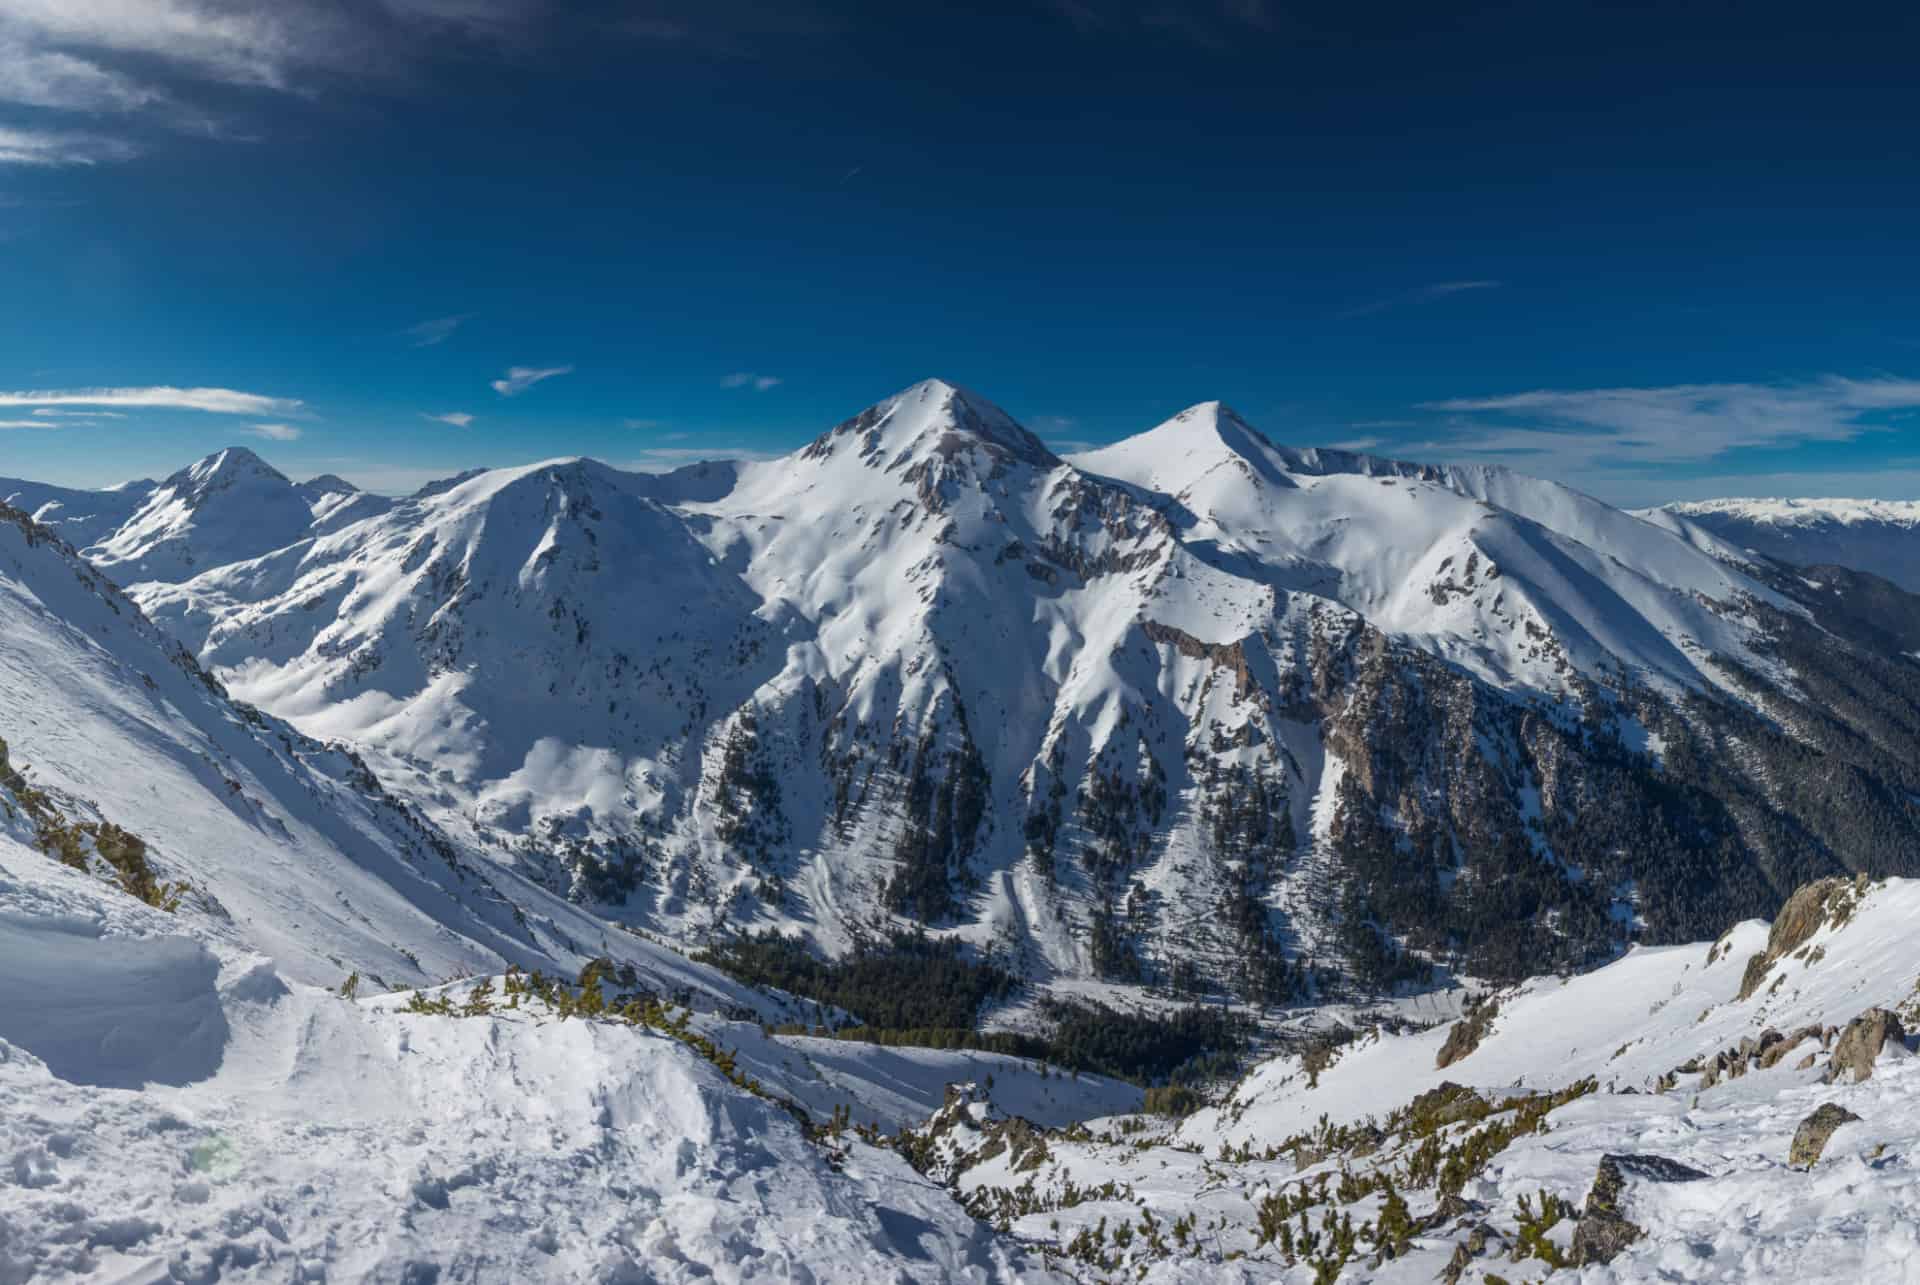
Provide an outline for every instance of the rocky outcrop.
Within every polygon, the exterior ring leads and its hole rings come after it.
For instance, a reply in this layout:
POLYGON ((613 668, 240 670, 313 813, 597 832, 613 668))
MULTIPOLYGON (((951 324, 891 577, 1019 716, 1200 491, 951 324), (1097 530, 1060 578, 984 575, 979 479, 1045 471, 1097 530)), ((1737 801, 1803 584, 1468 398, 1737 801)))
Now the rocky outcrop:
POLYGON ((1743 1001, 1757 993, 1774 964, 1802 946, 1824 925, 1838 926, 1846 922, 1868 885, 1866 875, 1851 879, 1835 878, 1822 879, 1801 887, 1792 894, 1773 920, 1766 949, 1750 958, 1746 966, 1738 998, 1743 1001))
POLYGON ((1906 1033, 1899 1017, 1892 1012, 1876 1007, 1859 1014, 1841 1033, 1835 1043, 1825 1079, 1828 1083, 1860 1082, 1872 1077, 1874 1065, 1889 1042, 1896 1044, 1903 1052, 1906 1033))
POLYGON ((1668 1158, 1652 1155, 1603 1155, 1571 1243, 1573 1265, 1607 1264, 1646 1233, 1622 1214, 1621 1203, 1629 1181, 1665 1183, 1695 1181, 1711 1176, 1704 1172, 1668 1158))
POLYGON ((1497 1002, 1491 998, 1468 1010, 1466 1015, 1452 1027, 1436 1058, 1436 1069, 1444 1069, 1470 1055, 1489 1031, 1498 1012, 1497 1002))
POLYGON ((1792 1141, 1788 1163, 1797 1168, 1810 1168, 1819 1161, 1830 1138, 1841 1126, 1861 1119, 1856 1113, 1829 1102, 1819 1107, 1801 1122, 1792 1141))

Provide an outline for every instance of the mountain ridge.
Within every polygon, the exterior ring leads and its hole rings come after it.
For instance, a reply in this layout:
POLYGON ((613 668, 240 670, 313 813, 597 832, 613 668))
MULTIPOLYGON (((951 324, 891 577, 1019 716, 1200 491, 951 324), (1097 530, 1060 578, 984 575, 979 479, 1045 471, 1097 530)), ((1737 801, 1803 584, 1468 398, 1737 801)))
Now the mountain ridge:
MULTIPOLYGON (((1604 958, 1638 936, 1699 935, 1710 913, 1766 911, 1805 878, 1862 867, 1898 874, 1902 837, 1920 837, 1919 781, 1883 757, 1917 745, 1911 681, 1883 631, 1817 623, 1846 586, 1814 590, 1704 531, 1664 529, 1564 487, 1495 468, 1428 465, 1276 445, 1221 403, 1201 403, 1125 443, 1064 459, 977 393, 929 379, 842 421, 787 458, 638 474, 578 458, 465 474, 334 524, 276 483, 294 538, 283 547, 133 586, 133 597, 241 695, 314 734, 349 739, 383 783, 472 853, 605 913, 687 943, 764 930, 799 934, 830 955, 924 927, 1044 984, 1293 1002, 1344 986, 1393 986, 1451 970, 1495 976, 1604 958), (1878 710, 1807 669, 1823 646, 1848 659, 1878 710), (1827 773, 1847 807, 1806 792, 1827 773), (1788 767, 1795 743, 1813 747, 1816 767, 1788 767)), ((192 553, 193 526, 162 530, 192 553)))

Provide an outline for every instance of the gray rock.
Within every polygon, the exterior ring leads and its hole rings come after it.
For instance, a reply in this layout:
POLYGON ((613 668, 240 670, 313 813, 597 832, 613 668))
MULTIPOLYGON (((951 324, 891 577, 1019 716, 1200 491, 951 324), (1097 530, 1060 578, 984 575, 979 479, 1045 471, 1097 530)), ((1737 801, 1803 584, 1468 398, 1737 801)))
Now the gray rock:
POLYGON ((1859 1082, 1871 1078, 1874 1065, 1887 1043, 1891 1041, 1904 1045, 1906 1033, 1900 1020, 1893 1012, 1873 1007, 1860 1014, 1842 1031, 1834 1045, 1826 1078, 1827 1082, 1859 1082))
POLYGON ((1572 1260, 1575 1266, 1607 1263, 1644 1235, 1644 1231, 1621 1214, 1621 1200, 1629 1181, 1664 1182, 1693 1181, 1710 1177, 1705 1172, 1668 1158, 1652 1155, 1608 1155, 1603 1156, 1572 1240, 1572 1260))
POLYGON ((1788 1163, 1797 1168, 1810 1168, 1817 1163, 1832 1135, 1843 1125, 1861 1119, 1858 1115, 1835 1104, 1829 1103, 1819 1107, 1801 1122, 1793 1139, 1788 1163))

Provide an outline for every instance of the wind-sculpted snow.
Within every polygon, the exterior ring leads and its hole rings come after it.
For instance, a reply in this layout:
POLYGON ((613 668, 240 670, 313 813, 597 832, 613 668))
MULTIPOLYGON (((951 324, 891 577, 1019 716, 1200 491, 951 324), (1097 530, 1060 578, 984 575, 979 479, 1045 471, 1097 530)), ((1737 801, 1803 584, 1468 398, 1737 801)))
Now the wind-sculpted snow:
POLYGON ((668 1035, 632 1025, 507 1011, 474 1018, 406 1012, 394 999, 352 999, 283 981, 263 959, 234 951, 0 836, 0 1280, 538 1280, 978 1282, 1055 1279, 913 1172, 902 1158, 847 1133, 815 1141, 777 1098, 753 1095, 668 1035), (152 1028, 166 1018, 178 1023, 168 1040, 152 1028))
POLYGON ((296 488, 244 453, 226 452, 162 484, 139 518, 101 545, 147 560, 191 556, 199 575, 136 584, 132 596, 237 694, 314 735, 351 742, 381 785, 469 852, 620 921, 684 942, 775 928, 835 954, 916 926, 958 935, 1026 978, 1057 986, 1151 984, 1268 1004, 1313 999, 1329 988, 1428 983, 1434 966, 1496 978, 1607 959, 1637 934, 1670 941, 1710 932, 1722 913, 1768 913, 1797 881, 1838 870, 1920 871, 1920 796, 1918 719, 1887 715, 1916 700, 1876 606, 1845 618, 1729 543, 1624 514, 1567 488, 1494 468, 1426 465, 1274 444, 1224 406, 1207 402, 1130 441, 1066 461, 984 398, 936 379, 875 404, 784 459, 635 475, 582 459, 461 475, 359 518, 328 478, 296 488), (284 513, 284 546, 232 558, 262 542, 229 501, 257 490, 284 513))

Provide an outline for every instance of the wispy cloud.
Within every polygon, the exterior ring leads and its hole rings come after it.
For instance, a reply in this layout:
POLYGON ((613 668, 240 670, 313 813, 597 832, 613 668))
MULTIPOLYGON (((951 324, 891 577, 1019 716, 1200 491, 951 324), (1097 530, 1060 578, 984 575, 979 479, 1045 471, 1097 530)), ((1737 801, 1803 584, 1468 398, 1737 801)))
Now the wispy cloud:
POLYGON ((128 160, 138 154, 139 148, 129 141, 87 132, 29 129, 0 125, 0 165, 46 167, 85 166, 128 160))
POLYGON ((61 50, 37 48, 0 30, 0 101, 34 108, 97 113, 134 111, 166 102, 165 93, 132 77, 61 50))
POLYGON ((777 386, 784 381, 779 377, 749 372, 734 372, 723 377, 719 383, 722 388, 730 389, 751 388, 756 391, 767 391, 777 386))
POLYGON ((1920 380, 1889 377, 1856 379, 1834 376, 1790 384, 1727 383, 1560 391, 1541 390, 1499 396, 1451 399, 1423 404, 1421 408, 1447 415, 1445 438, 1408 447, 1492 457, 1509 456, 1525 459, 1530 470, 1575 473, 1595 469, 1648 469, 1709 461, 1741 449, 1785 448, 1807 443, 1847 441, 1888 426, 1875 417, 1920 407, 1920 380))
POLYGON ((1435 283, 1341 311, 1337 316, 1341 319, 1351 319, 1373 315, 1402 307, 1427 303, 1465 292, 1499 289, 1504 283, 1496 280, 1461 280, 1435 283))
POLYGON ((491 381, 491 387, 502 396, 509 397, 516 396, 539 382, 571 373, 575 368, 571 365, 540 368, 519 366, 511 367, 503 378, 491 381))
MULTIPOLYGON (((81 123, 116 114, 127 129, 153 124, 228 140, 247 136, 192 100, 233 107, 232 88, 309 95, 343 82, 375 79, 404 84, 415 66, 435 57, 498 46, 550 7, 545 0, 0 0, 0 102, 82 118, 81 123)), ((71 139, 58 152, 64 164, 126 160, 138 150, 126 135, 79 144, 71 139)), ((33 146, 0 144, 0 163, 48 164, 45 139, 33 146)))
POLYGON ((1332 449, 1361 453, 1373 451, 1384 445, 1383 439, 1376 437, 1361 437, 1330 443, 1332 449))
POLYGON ((299 427, 282 423, 259 423, 251 426, 245 431, 251 435, 269 440, 280 442, 289 442, 297 440, 302 436, 302 431, 299 427))
POLYGON ((59 423, 42 419, 0 419, 0 430, 18 430, 29 429, 56 430, 65 426, 59 423))
POLYGON ((52 390, 0 391, 0 406, 64 407, 69 406, 118 407, 145 409, 171 409, 254 416, 300 416, 307 413, 305 403, 298 399, 280 398, 221 388, 182 388, 167 386, 52 390))
POLYGON ((1039 415, 1030 421, 1032 429, 1043 434, 1067 432, 1078 426, 1078 421, 1074 416, 1057 415, 1039 415))
POLYGON ((1044 0, 1044 6, 1083 35, 1144 29, 1177 38, 1194 47, 1212 53, 1226 52, 1250 35, 1277 31, 1281 25, 1269 0, 1044 0))
POLYGON ((30 411, 32 415, 45 419, 82 420, 125 419, 126 415, 122 412, 106 411, 82 411, 55 409, 44 407, 30 411))
POLYGON ((414 347, 436 346, 447 341, 472 314, 461 314, 428 320, 409 327, 403 332, 411 341, 414 347))
POLYGON ((621 463, 619 467, 634 472, 668 472, 693 463, 728 461, 756 461, 780 458, 779 453, 757 448, 730 446, 716 446, 699 448, 684 448, 662 447, 640 451, 621 463))
MULTIPOLYGON (((661 428, 664 422, 656 419, 642 418, 626 418, 621 420, 621 427, 632 430, 651 430, 661 428)), ((683 436, 681 433, 670 436, 683 436)))
POLYGON ((463 429, 468 427, 474 422, 475 416, 465 412, 427 413, 422 412, 423 418, 432 421, 463 429))

